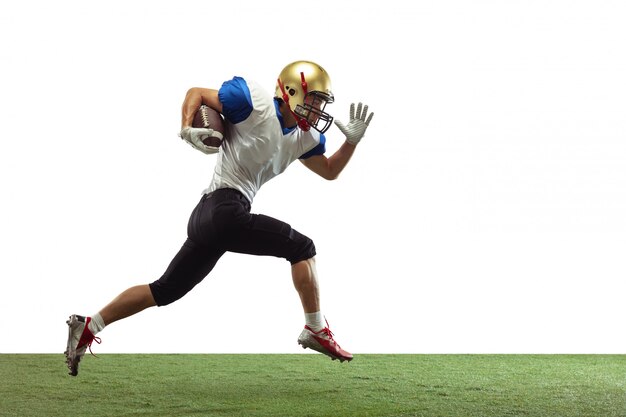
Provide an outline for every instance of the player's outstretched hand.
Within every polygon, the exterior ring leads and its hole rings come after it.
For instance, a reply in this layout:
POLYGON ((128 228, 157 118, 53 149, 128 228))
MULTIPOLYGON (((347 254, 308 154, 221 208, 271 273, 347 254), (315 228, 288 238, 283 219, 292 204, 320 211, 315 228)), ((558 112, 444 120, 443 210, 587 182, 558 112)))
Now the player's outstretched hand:
POLYGON ((353 102, 350 107, 350 120, 346 126, 342 122, 335 120, 337 126, 346 137, 346 141, 356 146, 364 135, 367 128, 374 114, 372 111, 367 118, 368 106, 361 103, 359 103, 355 113, 355 105, 353 102))
POLYGON ((218 148, 206 145, 203 140, 214 135, 215 133, 213 129, 207 128, 203 128, 185 127, 180 131, 179 136, 185 141, 190 144, 193 148, 198 150, 206 154, 212 154, 218 152, 218 148))

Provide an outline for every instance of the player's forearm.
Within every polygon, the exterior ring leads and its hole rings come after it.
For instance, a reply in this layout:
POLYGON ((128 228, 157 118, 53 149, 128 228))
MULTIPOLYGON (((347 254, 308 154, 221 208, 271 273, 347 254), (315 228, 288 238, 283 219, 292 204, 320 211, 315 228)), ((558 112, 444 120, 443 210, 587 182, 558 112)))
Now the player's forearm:
POLYGON ((181 129, 187 127, 192 126, 193 119, 196 112, 202 103, 202 95, 199 88, 192 88, 188 90, 182 106, 182 114, 181 129))
POLYGON ((186 95, 182 108, 182 124, 181 128, 192 126, 194 117, 200 105, 204 104, 221 113, 222 111, 222 105, 219 99, 218 90, 196 87, 189 89, 186 95))
POLYGON ((328 160, 328 179, 336 179, 346 166, 354 153, 356 146, 351 144, 346 141, 328 160))

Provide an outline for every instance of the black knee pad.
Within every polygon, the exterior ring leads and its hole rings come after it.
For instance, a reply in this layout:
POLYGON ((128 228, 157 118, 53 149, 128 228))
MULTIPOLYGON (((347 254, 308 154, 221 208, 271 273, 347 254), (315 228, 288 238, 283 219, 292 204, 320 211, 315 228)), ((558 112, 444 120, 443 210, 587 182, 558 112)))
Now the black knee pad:
POLYGON ((158 306, 164 306, 172 303, 176 301, 181 298, 191 290, 195 285, 188 287, 168 285, 168 283, 159 279, 150 284, 149 285, 151 291, 157 305, 158 306))
POLYGON ((311 239, 304 235, 292 229, 292 234, 293 248, 292 253, 287 259, 292 265, 301 261, 313 258, 316 254, 316 249, 314 243, 311 239))

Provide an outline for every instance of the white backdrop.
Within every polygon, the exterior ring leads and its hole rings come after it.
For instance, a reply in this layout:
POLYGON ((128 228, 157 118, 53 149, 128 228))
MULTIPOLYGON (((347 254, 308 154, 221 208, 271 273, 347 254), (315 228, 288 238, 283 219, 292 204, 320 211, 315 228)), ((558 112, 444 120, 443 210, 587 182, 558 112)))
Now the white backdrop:
MULTIPOLYGON (((93 314, 128 286, 158 279, 186 237, 187 218, 213 174, 214 158, 197 153, 177 138, 182 100, 189 86, 217 87, 235 74, 258 80, 271 91, 281 67, 298 58, 321 63, 332 76, 336 102, 329 107, 336 118, 346 121, 350 101, 364 100, 377 115, 348 167, 336 182, 324 181, 298 163, 260 190, 252 210, 285 220, 316 241, 324 311, 342 346, 356 353, 579 353, 625 353, 623 280, 626 276, 626 48, 626 7, 622 1, 446 1, 322 2, 193 1, 3 2, 0 8, 0 110, 1 252, 0 352, 63 352, 66 340, 66 318, 70 313, 93 314)), ((151 309, 106 328, 96 352, 302 352, 295 342, 304 321, 287 262, 279 259, 226 254, 205 282, 172 306, 151 309)), ((343 138, 335 126, 327 133, 330 154, 338 148, 343 138)))

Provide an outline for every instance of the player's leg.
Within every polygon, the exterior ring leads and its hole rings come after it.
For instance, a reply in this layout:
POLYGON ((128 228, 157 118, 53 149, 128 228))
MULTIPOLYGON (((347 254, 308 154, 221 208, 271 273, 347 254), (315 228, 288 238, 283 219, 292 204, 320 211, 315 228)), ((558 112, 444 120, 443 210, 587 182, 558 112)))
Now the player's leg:
POLYGON ((100 344, 100 339, 96 335, 107 325, 135 314, 149 307, 167 305, 181 298, 203 279, 209 273, 223 253, 222 251, 211 251, 207 247, 199 245, 188 239, 171 262, 162 277, 148 285, 140 285, 131 287, 121 293, 100 311, 92 316, 87 317, 73 314, 67 322, 69 329, 67 348, 65 352, 67 364, 71 375, 77 375, 79 362, 94 341, 100 344))
POLYGON ((300 297, 304 312, 307 314, 314 313, 320 311, 320 293, 315 264, 315 258, 312 258, 294 263, 291 267, 293 283, 300 297))
POLYGON ((224 238, 222 243, 224 248, 229 251, 249 254, 281 257, 290 261, 293 283, 300 297, 305 315, 305 327, 297 341, 304 347, 314 349, 331 357, 343 361, 352 359, 352 355, 340 347, 335 340, 320 310, 320 293, 317 272, 315 266, 315 247, 311 239, 292 228, 289 224, 265 215, 250 214, 247 202, 243 202, 229 206, 221 206, 220 210, 224 210, 224 221, 220 224, 229 224, 228 229, 218 231, 224 238))
POLYGON ((294 285, 300 297, 305 314, 306 325, 298 338, 298 343, 304 348, 310 348, 319 352, 325 354, 333 359, 338 359, 343 362, 343 360, 352 361, 353 355, 341 347, 335 340, 332 333, 329 328, 327 323, 320 310, 320 294, 316 268, 314 258, 311 258, 292 264, 292 276, 294 285))
POLYGON ((149 285, 145 284, 131 287, 120 294, 101 310, 99 313, 105 325, 109 325, 114 322, 135 314, 147 308, 155 306, 156 304, 149 285))
POLYGON ((203 279, 210 272, 224 252, 203 242, 202 232, 196 225, 204 204, 204 196, 194 210, 190 218, 188 231, 189 237, 173 259, 162 277, 148 285, 140 285, 128 288, 114 299, 99 312, 90 317, 72 315, 67 322, 69 329, 67 347, 65 352, 67 364, 71 375, 76 375, 78 371, 78 365, 87 348, 91 349, 92 341, 101 342, 95 335, 106 326, 116 321, 130 316, 150 307, 167 305, 182 297, 203 279))

